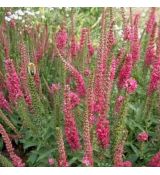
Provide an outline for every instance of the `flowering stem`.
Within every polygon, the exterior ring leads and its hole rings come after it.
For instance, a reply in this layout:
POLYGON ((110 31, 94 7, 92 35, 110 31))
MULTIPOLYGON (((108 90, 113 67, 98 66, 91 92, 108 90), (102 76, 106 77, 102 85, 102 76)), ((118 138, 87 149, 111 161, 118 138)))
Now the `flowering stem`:
POLYGON ((130 95, 126 94, 124 102, 120 111, 119 116, 116 117, 114 123, 113 122, 112 137, 112 151, 111 149, 113 161, 114 161, 114 154, 116 150, 119 146, 119 144, 122 144, 122 141, 124 137, 125 134, 126 136, 125 132, 127 131, 126 128, 125 123, 127 112, 127 108, 129 100, 129 96, 130 95))
POLYGON ((13 131, 18 135, 16 136, 20 136, 20 134, 17 130, 16 128, 12 123, 2 111, 0 108, 0 117, 13 131))
POLYGON ((145 158, 144 153, 144 144, 146 143, 142 142, 141 141, 140 147, 140 151, 139 155, 141 160, 145 158))

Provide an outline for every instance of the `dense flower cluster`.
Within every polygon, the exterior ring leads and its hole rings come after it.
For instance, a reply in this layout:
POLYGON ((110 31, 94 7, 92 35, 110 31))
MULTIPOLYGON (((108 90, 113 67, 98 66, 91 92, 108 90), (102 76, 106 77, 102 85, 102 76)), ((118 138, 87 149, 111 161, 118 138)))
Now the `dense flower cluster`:
POLYGON ((67 41, 68 37, 67 33, 65 28, 62 27, 58 32, 56 35, 56 45, 59 50, 63 51, 63 50, 66 46, 67 41))
POLYGON ((35 69, 36 71, 34 75, 34 81, 37 88, 38 89, 40 89, 41 83, 39 72, 39 71, 36 65, 35 64, 35 69))
POLYGON ((85 96, 86 91, 83 76, 76 70, 75 70, 72 75, 75 79, 76 81, 76 90, 80 97, 81 95, 82 97, 85 96))
POLYGON ((25 165, 22 161, 20 157, 19 157, 15 154, 14 149, 11 142, 9 137, 3 126, 0 124, 0 133, 2 136, 2 138, 4 142, 8 153, 11 159, 14 166, 19 167, 24 167, 25 165))
POLYGON ((71 43, 70 49, 71 57, 75 57, 77 54, 79 50, 79 44, 74 40, 76 39, 72 38, 71 43))
POLYGON ((57 132, 57 138, 58 152, 59 153, 58 166, 63 167, 68 167, 69 165, 67 161, 67 160, 64 144, 62 132, 60 128, 56 128, 57 132))
POLYGON ((139 142, 143 142, 148 140, 148 133, 146 132, 142 132, 137 135, 137 139, 139 142))
POLYGON ((156 56, 155 41, 154 43, 155 37, 157 26, 156 22, 153 27, 153 29, 150 36, 147 48, 146 50, 145 61, 146 66, 152 65, 154 63, 156 56))
POLYGON ((149 85, 148 90, 148 94, 151 95, 158 87, 158 86, 160 79, 160 58, 158 58, 153 66, 153 69, 151 73, 149 85))
POLYGON ((67 84, 65 88, 64 101, 64 109, 65 125, 65 133, 67 141, 73 151, 79 149, 80 147, 80 142, 78 132, 76 125, 76 123, 72 112, 73 106, 77 105, 77 96, 75 100, 75 94, 72 94, 69 90, 69 88, 67 84))
POLYGON ((151 9, 149 18, 146 25, 146 29, 147 33, 151 34, 151 33, 153 29, 154 24, 156 20, 156 14, 155 16, 156 9, 157 8, 153 7, 151 9))
POLYGON ((145 61, 146 65, 151 65, 153 63, 155 56, 155 50, 153 46, 149 45, 146 51, 146 60, 145 61))
POLYGON ((125 51, 125 50, 126 49, 122 48, 120 49, 119 50, 119 51, 117 55, 117 61, 116 59, 117 63, 117 66, 118 68, 123 60, 123 58, 125 51))
POLYGON ((151 159, 148 164, 149 166, 156 167, 160 167, 160 151, 156 153, 151 159))
POLYGON ((116 39, 114 35, 113 27, 114 25, 114 21, 111 21, 109 31, 107 35, 107 45, 109 46, 107 46, 109 50, 113 47, 111 46, 114 46, 116 43, 116 39))
MULTIPOLYGON (((104 149, 108 148, 110 141, 110 131, 109 120, 107 119, 109 110, 110 98, 110 96, 112 89, 115 75, 117 66, 117 60, 112 56, 111 64, 108 67, 106 63, 108 61, 110 52, 111 52, 113 46, 115 45, 116 41, 113 30, 114 23, 115 22, 111 20, 109 30, 106 36, 105 25, 105 15, 107 14, 102 14, 104 15, 102 19, 102 41, 100 38, 100 45, 97 63, 96 75, 94 91, 95 98, 96 100, 94 104, 94 112, 97 116, 96 123, 96 132, 99 144, 100 144, 103 149, 104 149), (105 43, 107 46, 107 48, 105 48, 105 43)), ((92 118, 94 118, 94 115, 92 115, 92 118)))
POLYGON ((6 83, 9 94, 9 99, 14 103, 16 103, 18 99, 19 99, 23 96, 20 85, 20 81, 15 69, 13 62, 11 59, 7 59, 5 62, 5 66, 7 75, 7 78, 6 83))
MULTIPOLYGON (((84 150, 84 154, 83 159, 82 161, 83 165, 88 166, 93 166, 93 150, 91 141, 90 130, 89 117, 90 113, 85 113, 83 120, 83 134, 84 150)), ((89 104, 89 101, 88 102, 89 104)))
POLYGON ((21 85, 25 100, 29 107, 33 106, 32 105, 31 95, 30 94, 28 84, 28 75, 27 66, 29 63, 29 59, 28 57, 26 48, 24 43, 20 43, 20 50, 21 58, 21 62, 20 77, 19 75, 20 79, 21 85))
POLYGON ((124 87, 129 94, 134 93, 137 88, 137 83, 135 79, 131 78, 130 78, 126 80, 125 83, 124 87))
POLYGON ((133 63, 132 59, 132 55, 130 54, 128 54, 126 58, 125 63, 124 62, 123 66, 120 71, 119 76, 118 85, 120 89, 124 87, 126 80, 130 78, 132 69, 132 61, 133 63))
POLYGON ((85 44, 87 37, 88 29, 87 28, 83 28, 81 31, 80 42, 80 50, 82 51, 83 48, 85 44))
POLYGON ((123 32, 123 39, 126 40, 131 41, 133 39, 133 35, 132 31, 131 26, 125 26, 123 32))
MULTIPOLYGON (((108 113, 109 111, 110 102, 110 98, 114 83, 115 75, 117 67, 117 61, 118 63, 117 59, 113 58, 112 59, 111 65, 110 65, 108 74, 106 79, 105 90, 105 112, 108 113)), ((103 114, 103 112, 100 113, 103 114)))
POLYGON ((110 133, 109 120, 108 120, 104 118, 99 118, 98 121, 96 128, 96 130, 97 136, 101 146, 103 147, 101 148, 108 148, 110 141, 110 133))
MULTIPOLYGON (((160 167, 160 151, 155 154, 154 152, 159 145, 160 118, 158 117, 160 113, 160 27, 156 18, 156 8, 150 8, 149 18, 144 28, 145 10, 138 13, 131 8, 127 9, 125 17, 125 8, 121 8, 122 20, 116 21, 120 18, 115 17, 112 7, 102 8, 102 12, 101 17, 93 16, 93 20, 94 24, 89 27, 83 28, 75 28, 87 23, 78 21, 83 18, 83 14, 76 22, 73 15, 87 12, 79 9, 77 13, 75 8, 63 8, 61 12, 64 14, 63 20, 55 20, 55 26, 50 26, 50 21, 42 20, 34 23, 30 27, 17 21, 27 17, 25 11, 20 10, 15 13, 11 12, 15 9, 4 9, 6 14, 5 19, 0 26, 0 43, 2 51, 0 57, 0 122, 5 125, 0 124, 0 133, 3 143, 0 149, 0 164, 5 165, 2 161, 6 159, 13 166, 21 167, 25 166, 23 160, 26 160, 26 166, 34 165, 36 166, 45 165, 51 167, 55 166, 64 167, 83 166, 87 167, 105 165, 105 166, 126 167, 137 166, 151 166, 160 167), (153 156, 147 165, 146 164, 150 156, 153 156), (146 131, 137 133, 138 129, 146 131), (6 132, 4 125, 8 129, 9 133, 6 132), (24 156, 22 160, 18 155, 24 156), (13 60, 9 59, 12 54, 13 60), (94 29, 100 24, 96 30, 94 29)), ((53 17, 57 16, 58 9, 55 9, 53 17)), ((45 14, 45 8, 41 8, 41 12, 45 14)), ((120 9, 116 9, 117 14, 120 9)), ((96 14, 100 13, 99 9, 96 14)))
POLYGON ((119 144, 116 148, 116 150, 114 150, 114 166, 119 166, 123 161, 122 154, 123 156, 123 148, 124 150, 123 146, 124 148, 123 144, 119 144))
MULTIPOLYGON (((114 57, 113 60, 112 60, 110 69, 109 74, 109 80, 112 82, 114 80, 117 66, 117 61, 114 57)), ((110 84, 112 84, 111 82, 110 84)), ((112 88, 111 87, 111 89, 112 89, 112 88)))
POLYGON ((133 38, 133 28, 132 24, 127 24, 127 19, 126 18, 125 11, 124 7, 121 7, 121 13, 123 21, 123 39, 127 41, 131 41, 133 38))
POLYGON ((136 14, 134 20, 133 32, 133 36, 131 42, 131 51, 133 63, 134 65, 139 58, 140 56, 140 42, 139 38, 138 27, 140 15, 138 14, 136 14))
POLYGON ((123 158, 124 146, 121 142, 117 147, 114 153, 114 166, 119 167, 131 167, 132 166, 132 162, 128 161, 124 161, 123 163, 123 158))
POLYGON ((80 98, 79 97, 76 93, 72 92, 71 91, 68 95, 70 99, 71 109, 72 109, 77 106, 80 102, 80 98))

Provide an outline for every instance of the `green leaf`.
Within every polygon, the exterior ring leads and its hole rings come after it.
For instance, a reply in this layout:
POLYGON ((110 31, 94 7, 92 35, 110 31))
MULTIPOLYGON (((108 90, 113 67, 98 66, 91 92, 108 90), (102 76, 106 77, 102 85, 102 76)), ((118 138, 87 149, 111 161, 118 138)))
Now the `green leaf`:
POLYGON ((3 148, 3 144, 4 145, 2 140, 0 138, 0 150, 4 149, 3 148))
POLYGON ((36 143, 30 142, 28 142, 24 144, 24 148, 25 150, 29 148, 30 147, 36 146, 36 143))
POLYGON ((70 159, 69 164, 71 164, 75 162, 80 158, 76 157, 72 157, 74 158, 70 159))
POLYGON ((50 156, 53 151, 54 150, 51 150, 47 151, 43 152, 45 153, 41 153, 37 160, 38 161, 43 160, 41 159, 48 158, 50 156))
POLYGON ((127 160, 131 160, 131 162, 136 162, 139 156, 138 156, 135 154, 130 154, 128 158, 127 159, 127 160))
POLYGON ((32 152, 27 161, 29 164, 34 165, 34 163, 35 163, 38 156, 36 153, 32 152))
POLYGON ((128 106, 129 108, 133 110, 133 111, 137 113, 138 112, 138 108, 134 107, 136 106, 130 103, 128 106))
POLYGON ((136 146, 135 146, 131 143, 129 144, 131 148, 137 156, 139 155, 139 151, 136 146))

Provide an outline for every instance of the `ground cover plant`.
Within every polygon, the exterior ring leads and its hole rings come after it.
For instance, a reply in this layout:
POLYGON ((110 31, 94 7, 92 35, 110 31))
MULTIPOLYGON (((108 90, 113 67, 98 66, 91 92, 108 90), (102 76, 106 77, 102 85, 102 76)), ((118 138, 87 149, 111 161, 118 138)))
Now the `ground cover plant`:
POLYGON ((81 166, 112 167, 150 166, 159 167, 160 165, 160 87, 160 27, 159 8, 111 8, 106 8, 0 8, 0 166, 8 167, 12 166, 19 167, 39 167, 43 166, 54 167, 83 167, 81 166))

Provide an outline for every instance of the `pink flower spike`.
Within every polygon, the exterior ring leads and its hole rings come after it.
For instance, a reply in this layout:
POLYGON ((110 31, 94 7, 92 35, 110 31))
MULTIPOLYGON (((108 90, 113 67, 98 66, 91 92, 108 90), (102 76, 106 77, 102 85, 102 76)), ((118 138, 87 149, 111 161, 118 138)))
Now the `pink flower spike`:
POLYGON ((160 167, 160 151, 156 153, 151 159, 148 164, 149 166, 156 167, 160 167))
POLYGON ((79 45, 75 40, 76 39, 72 39, 71 41, 70 50, 71 57, 75 57, 77 54, 79 50, 80 46, 79 45))
POLYGON ((23 96, 20 85, 20 81, 15 68, 12 60, 10 59, 6 59, 5 61, 5 65, 7 76, 7 78, 6 83, 9 94, 9 99, 14 103, 16 103, 19 98, 23 97, 23 96))
POLYGON ((70 101, 71 109, 72 109, 77 106, 80 102, 80 98, 79 97, 76 93, 72 92, 70 92, 69 94, 68 92, 69 99, 70 97, 70 101))
POLYGON ((130 26, 125 26, 123 33, 123 39, 126 40, 131 41, 133 38, 133 34, 130 26))
POLYGON ((149 18, 146 25, 146 32, 150 34, 152 33, 153 28, 154 24, 156 21, 156 16, 155 11, 156 13, 156 9, 157 8, 153 7, 151 9, 149 18))
POLYGON ((106 119, 101 117, 102 118, 97 119, 99 120, 97 123, 96 131, 98 140, 103 149, 104 149, 108 148, 110 141, 110 131, 109 120, 106 119))
POLYGON ((5 142, 6 149, 12 162, 15 167, 24 167, 25 165, 20 157, 15 154, 15 151, 12 144, 8 134, 4 128, 2 124, 0 124, 0 134, 2 137, 4 144, 5 142))
POLYGON ((65 48, 67 41, 68 38, 66 30, 63 28, 59 30, 56 35, 56 43, 57 47, 59 50, 63 50, 65 48))
POLYGON ((80 50, 81 52, 85 44, 87 37, 88 29, 87 28, 83 28, 81 31, 80 42, 80 50))
MULTIPOLYGON (((71 97, 69 97, 73 95, 72 93, 72 95, 70 94, 70 90, 68 85, 65 86, 64 101, 64 109, 63 107, 65 122, 65 131, 66 139, 71 148, 72 152, 73 151, 80 149, 81 145, 80 144, 80 140, 77 127, 76 124, 76 120, 75 122, 74 116, 72 112, 73 105, 75 106, 76 102, 77 104, 77 98, 75 102, 74 100, 76 99, 73 100, 72 98, 72 105, 71 102, 71 97), (74 104, 73 103, 74 101, 74 104)), ((74 97, 75 99, 75 96, 74 97)))
POLYGON ((133 37, 131 41, 131 51, 133 63, 134 65, 140 57, 140 43, 139 34, 139 30, 138 30, 139 28, 138 23, 139 25, 139 21, 140 15, 138 14, 136 14, 134 20, 133 33, 133 37))
POLYGON ((118 86, 121 90, 123 88, 126 80, 130 78, 132 69, 133 67, 132 62, 133 64, 132 55, 133 54, 128 54, 126 57, 126 58, 125 62, 120 71, 118 81, 118 86))
POLYGON ((148 95, 150 95, 155 91, 157 90, 160 79, 160 58, 158 58, 154 64, 153 67, 150 78, 150 80, 148 88, 148 95))

